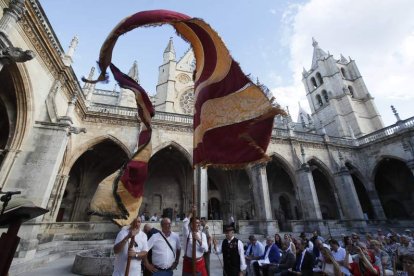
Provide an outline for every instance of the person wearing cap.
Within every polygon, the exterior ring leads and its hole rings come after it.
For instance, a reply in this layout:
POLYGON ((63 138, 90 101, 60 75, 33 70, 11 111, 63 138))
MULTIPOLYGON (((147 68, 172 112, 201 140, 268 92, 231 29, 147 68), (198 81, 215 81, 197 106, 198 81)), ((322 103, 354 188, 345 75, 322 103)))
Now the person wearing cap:
POLYGON ((221 253, 223 254, 224 267, 223 265, 223 276, 238 276, 243 275, 243 273, 246 269, 246 265, 244 253, 243 243, 234 236, 234 228, 231 226, 227 226, 225 230, 225 234, 226 238, 222 241, 221 246, 217 247, 218 243, 214 237, 213 240, 214 249, 218 255, 221 253))
POLYGON ((253 269, 251 266, 254 260, 258 260, 264 253, 264 247, 262 243, 261 242, 257 242, 257 238, 253 235, 249 235, 249 242, 245 252, 245 256, 247 268, 247 275, 253 275, 253 269))

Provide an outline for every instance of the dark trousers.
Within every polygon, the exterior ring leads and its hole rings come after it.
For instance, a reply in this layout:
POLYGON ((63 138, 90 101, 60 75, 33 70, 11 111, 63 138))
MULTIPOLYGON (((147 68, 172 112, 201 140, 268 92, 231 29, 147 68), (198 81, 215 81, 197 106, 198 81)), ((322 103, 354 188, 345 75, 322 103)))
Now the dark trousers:
POLYGON ((257 275, 262 275, 260 274, 260 270, 262 271, 264 276, 267 276, 269 271, 269 267, 271 266, 267 265, 259 266, 259 264, 260 263, 257 262, 253 263, 253 268, 256 276, 257 275))
POLYGON ((204 258, 206 269, 208 276, 210 276, 210 252, 205 252, 203 256, 204 258))

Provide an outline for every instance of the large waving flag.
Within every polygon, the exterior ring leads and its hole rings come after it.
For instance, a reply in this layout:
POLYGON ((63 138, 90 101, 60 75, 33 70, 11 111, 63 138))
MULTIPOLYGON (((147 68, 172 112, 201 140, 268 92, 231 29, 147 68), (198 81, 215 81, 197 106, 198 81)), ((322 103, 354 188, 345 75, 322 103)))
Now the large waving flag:
MULTIPOLYGON (((172 11, 164 10, 155 10, 139 12, 124 19, 114 28, 106 39, 101 49, 98 63, 101 71, 99 78, 91 82, 106 81, 106 70, 111 64, 113 50, 118 38, 125 33, 142 26, 153 26, 165 24, 171 24, 180 36, 190 43, 193 49, 196 61, 195 82, 194 146, 193 155, 193 165, 214 166, 225 168, 242 168, 248 164, 266 162, 268 158, 265 153, 270 140, 274 117, 278 114, 284 114, 284 111, 276 106, 261 87, 253 83, 242 71, 238 63, 234 61, 225 45, 217 33, 203 20, 172 11)), ((138 188, 132 185, 123 187, 135 198, 133 188, 142 191, 142 186, 138 188)), ((139 210, 135 212, 129 212, 128 216, 135 215, 139 210)), ((129 205, 123 202, 120 207, 129 205)), ((102 209, 100 213, 108 213, 102 209)), ((137 208, 137 203, 131 210, 137 208)))

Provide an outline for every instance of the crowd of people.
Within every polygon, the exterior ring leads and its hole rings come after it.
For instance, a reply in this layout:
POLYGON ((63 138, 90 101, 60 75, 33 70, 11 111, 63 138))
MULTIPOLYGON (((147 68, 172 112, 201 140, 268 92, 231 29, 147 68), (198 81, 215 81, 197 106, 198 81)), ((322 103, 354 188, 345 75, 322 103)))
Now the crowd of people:
POLYGON ((183 246, 181 246, 179 235, 171 231, 171 221, 168 217, 160 219, 161 231, 146 224, 141 232, 141 217, 137 218, 128 226, 121 229, 116 238, 114 248, 115 256, 114 271, 113 276, 125 275, 127 270, 131 276, 141 275, 141 269, 145 275, 165 276, 172 276, 178 264, 183 250, 183 265, 182 276, 193 275, 194 265, 198 275, 210 276, 210 254, 220 255, 223 261, 223 276, 254 275, 258 276, 277 275, 405 275, 414 275, 414 235, 409 228, 403 233, 399 234, 393 231, 384 234, 380 228, 375 234, 369 233, 362 237, 356 233, 336 239, 332 238, 327 239, 321 236, 317 231, 308 236, 303 233, 296 237, 290 234, 267 236, 263 244, 252 234, 246 243, 236 237, 234 228, 231 224, 225 228, 225 239, 220 242, 210 235, 206 219, 193 218, 191 212, 183 221, 183 246))

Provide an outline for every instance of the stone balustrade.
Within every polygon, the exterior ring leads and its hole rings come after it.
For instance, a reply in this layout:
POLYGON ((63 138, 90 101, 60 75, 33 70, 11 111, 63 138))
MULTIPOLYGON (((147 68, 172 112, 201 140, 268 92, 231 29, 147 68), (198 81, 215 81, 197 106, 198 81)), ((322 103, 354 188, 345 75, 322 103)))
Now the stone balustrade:
MULTIPOLYGON (((395 124, 369 134, 356 139, 352 139, 336 137, 329 137, 329 143, 348 146, 357 146, 367 144, 376 141, 385 137, 391 136, 402 130, 407 129, 414 128, 414 116, 408 119, 400 121, 395 124)), ((297 131, 289 131, 288 129, 280 128, 273 128, 272 133, 272 137, 278 139, 294 138, 295 139, 307 142, 314 142, 321 143, 325 142, 324 136, 319 134, 309 132, 297 131)), ((95 103, 88 107, 88 112, 100 113, 118 116, 136 117, 137 113, 136 109, 127 107, 99 104, 95 103)), ((193 116, 182 114, 157 111, 153 119, 154 121, 175 123, 180 124, 191 125, 193 122, 193 116)))

